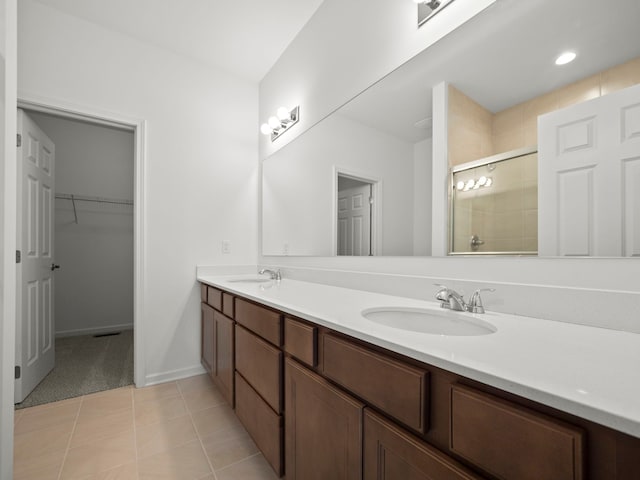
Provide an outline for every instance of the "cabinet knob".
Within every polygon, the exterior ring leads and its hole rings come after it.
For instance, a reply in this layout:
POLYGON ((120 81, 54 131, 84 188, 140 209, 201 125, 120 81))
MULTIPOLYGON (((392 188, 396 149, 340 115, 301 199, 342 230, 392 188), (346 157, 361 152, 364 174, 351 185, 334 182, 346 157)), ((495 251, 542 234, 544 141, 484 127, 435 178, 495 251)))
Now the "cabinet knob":
POLYGON ((50 268, 51 270, 52 271, 53 271, 60 268, 60 265, 54 264, 52 263, 50 268))

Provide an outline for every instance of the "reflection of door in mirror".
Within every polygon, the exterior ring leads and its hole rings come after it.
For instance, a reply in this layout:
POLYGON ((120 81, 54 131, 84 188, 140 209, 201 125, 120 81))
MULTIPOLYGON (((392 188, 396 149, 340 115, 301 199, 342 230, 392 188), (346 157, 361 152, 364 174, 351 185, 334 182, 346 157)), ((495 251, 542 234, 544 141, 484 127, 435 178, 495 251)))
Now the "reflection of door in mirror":
POLYGON ((372 183, 362 180, 338 174, 337 205, 337 237, 338 255, 359 256, 366 256, 373 255, 372 249, 373 225, 372 219, 373 187, 372 183))
POLYGON ((537 200, 537 154, 533 147, 490 157, 454 168, 452 187, 452 210, 451 253, 518 254, 537 254, 537 200))

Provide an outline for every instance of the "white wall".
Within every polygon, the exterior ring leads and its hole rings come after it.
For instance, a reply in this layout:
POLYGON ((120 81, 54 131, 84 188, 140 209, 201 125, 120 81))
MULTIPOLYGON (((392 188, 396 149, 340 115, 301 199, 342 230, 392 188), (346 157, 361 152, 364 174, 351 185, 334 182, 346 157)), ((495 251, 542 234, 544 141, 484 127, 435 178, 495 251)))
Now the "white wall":
POLYGON ((138 294, 143 296, 144 312, 140 320, 144 336, 146 382, 154 382, 200 372, 199 356, 200 352, 199 293, 195 278, 195 264, 255 263, 256 254, 257 184, 257 86, 233 75, 211 68, 49 8, 31 0, 21 0, 19 6, 18 97, 63 103, 146 121, 146 171, 145 175, 144 288, 138 294), (221 249, 222 239, 231 241, 231 254, 223 255, 221 249))
POLYGON ((16 165, 15 161, 16 113, 16 0, 0 0, 0 168, 0 396, 0 479, 12 479, 13 437, 13 415, 15 348, 15 288, 16 204, 16 165))
POLYGON ((335 202, 335 176, 336 168, 341 172, 380 182, 381 232, 378 250, 384 255, 408 255, 413 252, 414 150, 412 144, 393 136, 386 134, 341 115, 334 115, 285 148, 280 150, 263 162, 263 223, 264 227, 263 251, 276 255, 283 253, 283 245, 287 243, 289 255, 331 255, 336 237, 335 202), (297 184, 300 188, 292 189, 297 184))
POLYGON ((414 176, 413 180, 414 184, 414 216, 413 221, 414 225, 413 232, 413 255, 422 256, 431 255, 431 248, 432 232, 431 228, 432 218, 432 201, 431 196, 432 174, 432 140, 428 139, 414 144, 414 176))
MULTIPOLYGON (((77 224, 75 219, 71 200, 57 199, 55 203, 55 262, 62 267, 56 272, 55 303, 56 335, 61 336, 104 332, 133 326, 133 206, 104 204, 76 201, 77 224)), ((115 199, 133 199, 134 161, 134 132, 33 112, 27 113, 52 140, 56 146, 55 185, 56 193, 94 196, 115 199)))
MULTIPOLYGON (((636 259, 465 258, 441 258, 419 257, 392 258, 269 257, 261 256, 260 264, 284 267, 284 276, 344 285, 433 300, 435 289, 431 284, 436 281, 447 284, 468 294, 476 287, 497 286, 499 291, 485 296, 489 309, 517 314, 640 332, 640 320, 637 314, 640 309, 640 264, 636 259), (360 272, 371 273, 368 281, 360 272)), ((429 36, 441 28, 439 21, 457 23, 474 14, 489 3, 458 0, 418 31, 415 27, 415 3, 389 0, 373 0, 366 3, 367 21, 363 21, 364 2, 345 2, 338 0, 326 0, 260 84, 260 119, 266 119, 279 104, 301 104, 301 121, 271 146, 265 138, 260 143, 261 158, 266 157, 359 91, 377 80, 432 43, 429 36)), ((439 170, 434 167, 434 194, 438 204, 434 208, 433 250, 444 253, 446 245, 446 212, 446 168, 439 170)), ((437 142, 439 126, 434 118, 433 162, 446 157, 446 146, 437 142)))

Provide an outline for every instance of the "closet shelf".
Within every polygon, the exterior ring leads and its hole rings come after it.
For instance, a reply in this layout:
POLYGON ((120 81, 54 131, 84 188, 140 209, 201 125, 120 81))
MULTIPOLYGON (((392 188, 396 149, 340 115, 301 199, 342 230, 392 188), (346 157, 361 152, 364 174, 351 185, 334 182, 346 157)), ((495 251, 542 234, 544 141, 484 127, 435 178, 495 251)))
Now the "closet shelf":
POLYGON ((118 199, 102 197, 81 195, 70 194, 62 193, 56 193, 55 196, 56 199, 63 199, 75 201, 82 201, 102 203, 115 204, 129 205, 133 205, 133 200, 122 199, 118 199))
POLYGON ((70 200, 72 202, 74 215, 74 222, 78 225, 78 219, 76 207, 75 201, 79 201, 101 203, 108 204, 129 205, 133 205, 133 200, 111 198, 92 196, 70 194, 60 193, 56 193, 55 196, 56 199, 70 200))

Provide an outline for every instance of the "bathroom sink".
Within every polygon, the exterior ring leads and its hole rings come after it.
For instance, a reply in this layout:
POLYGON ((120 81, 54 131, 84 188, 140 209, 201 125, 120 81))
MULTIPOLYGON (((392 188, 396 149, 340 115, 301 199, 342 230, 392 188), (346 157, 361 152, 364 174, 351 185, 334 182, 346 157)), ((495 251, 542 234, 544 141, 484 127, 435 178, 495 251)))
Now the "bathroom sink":
POLYGON ((362 310, 362 316, 370 321, 393 328, 403 330, 437 335, 454 336, 474 336, 492 334, 498 330, 495 326, 468 313, 441 309, 431 309, 388 307, 381 307, 362 310))
POLYGON ((264 277, 255 277, 253 278, 249 278, 233 279, 227 280, 231 283, 264 283, 272 281, 270 278, 264 277))

